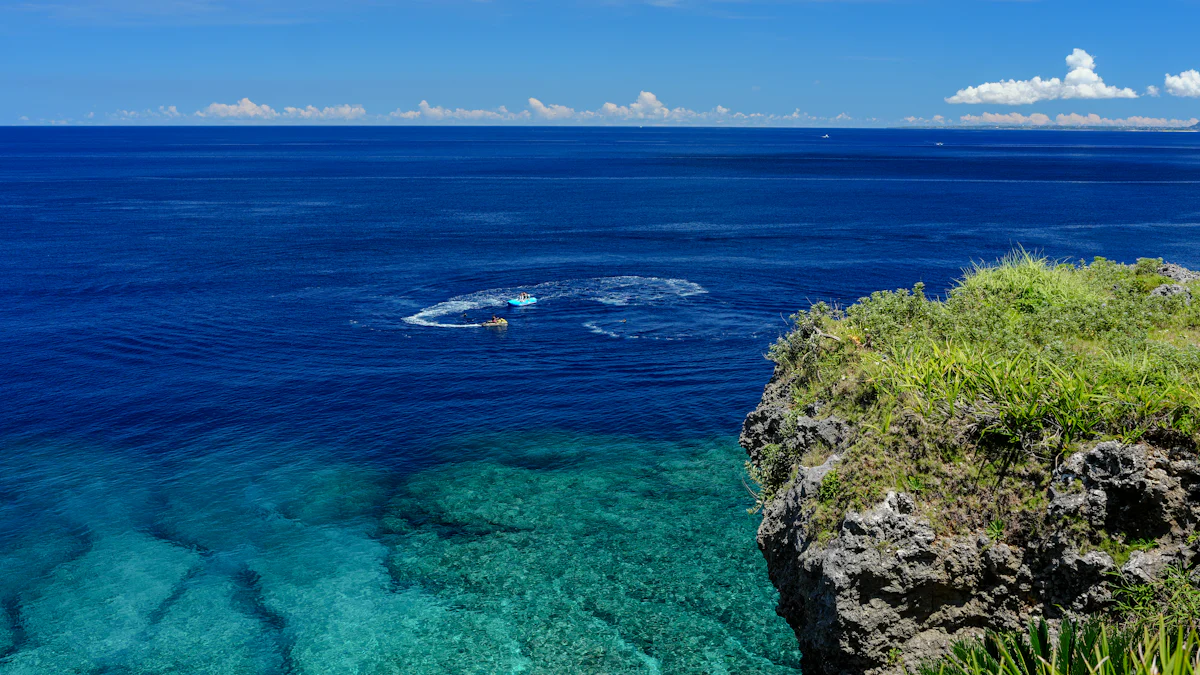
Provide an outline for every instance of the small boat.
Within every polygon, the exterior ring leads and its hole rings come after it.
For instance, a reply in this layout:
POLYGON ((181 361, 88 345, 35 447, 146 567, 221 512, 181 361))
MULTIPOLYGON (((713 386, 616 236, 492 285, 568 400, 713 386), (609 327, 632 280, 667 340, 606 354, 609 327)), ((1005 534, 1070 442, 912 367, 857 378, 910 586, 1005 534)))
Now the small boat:
POLYGON ((831 137, 827 134, 826 134, 821 137, 823 139, 828 139, 831 137))
POLYGON ((496 318, 498 319, 490 320, 486 321, 480 324, 482 327, 497 328, 506 328, 508 324, 507 320, 503 318, 496 318))
POLYGON ((944 145, 943 142, 936 142, 936 146, 942 146, 944 145))
POLYGON ((521 294, 520 296, 508 300, 508 304, 514 306, 524 306, 534 304, 537 302, 537 298, 526 294, 521 294))

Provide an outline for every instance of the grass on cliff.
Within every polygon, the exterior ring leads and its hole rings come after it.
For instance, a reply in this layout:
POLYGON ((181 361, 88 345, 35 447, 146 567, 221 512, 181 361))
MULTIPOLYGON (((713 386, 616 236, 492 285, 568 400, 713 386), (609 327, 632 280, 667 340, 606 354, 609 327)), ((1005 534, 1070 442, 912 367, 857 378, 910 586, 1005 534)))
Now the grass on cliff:
POLYGON ((1168 568, 1163 576, 1145 583, 1119 584, 1115 591, 1117 602, 1106 612, 1083 620, 1064 619, 1052 633, 1044 619, 1033 619, 1025 632, 987 632, 982 639, 961 641, 953 646, 949 654, 922 664, 916 670, 918 675, 1200 675, 1200 570, 1179 565, 1168 568))
MULTIPOLYGON (((1191 282, 1192 303, 1187 294, 1162 297, 1150 291, 1172 281, 1158 274, 1161 259, 1143 259, 1131 267, 1100 258, 1087 265, 1058 264, 1020 250, 994 265, 971 268, 942 300, 928 300, 920 283, 911 289, 877 292, 843 311, 819 304, 794 316, 794 330, 773 345, 768 356, 792 377, 793 415, 839 416, 856 428, 856 438, 821 486, 814 534, 828 537, 846 510, 872 507, 892 488, 919 495, 926 514, 940 532, 986 530, 993 539, 1016 538, 1036 525, 1034 515, 1045 506, 1048 479, 1056 463, 1086 442, 1109 438, 1196 448, 1200 430, 1200 283, 1191 282)), ((796 465, 818 465, 833 450, 826 448, 793 457, 783 448, 770 447, 750 470, 767 502, 794 478, 796 465)))
POLYGON ((1096 619, 1078 624, 1065 620, 1053 638, 1044 620, 1033 622, 1025 634, 988 634, 983 640, 958 643, 946 658, 919 667, 920 675, 1200 675, 1200 634, 1194 624, 1173 626, 1165 623, 1152 627, 1123 628, 1096 619))

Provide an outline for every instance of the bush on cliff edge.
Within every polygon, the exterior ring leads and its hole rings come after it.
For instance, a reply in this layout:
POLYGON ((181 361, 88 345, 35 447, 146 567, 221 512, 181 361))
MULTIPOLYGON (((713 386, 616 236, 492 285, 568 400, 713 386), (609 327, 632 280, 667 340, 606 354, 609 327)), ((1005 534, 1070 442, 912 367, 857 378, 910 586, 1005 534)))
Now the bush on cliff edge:
MULTIPOLYGON (((1200 435, 1200 302, 1198 281, 1183 289, 1161 274, 1162 260, 1142 259, 1133 267, 1098 258, 1088 265, 1058 264, 1020 250, 995 265, 971 268, 941 301, 926 298, 923 286, 875 293, 843 311, 820 304, 793 316, 794 329, 770 348, 769 356, 792 381, 793 416, 838 416, 857 430, 835 470, 825 476, 813 525, 817 538, 830 537, 846 510, 871 508, 892 488, 918 495, 922 510, 940 533, 984 530, 994 539, 1021 541, 1040 526, 1052 467, 1083 444, 1105 439, 1148 442, 1195 451, 1200 435)), ((761 487, 760 500, 769 501, 794 478, 796 465, 820 465, 834 449, 793 456, 785 449, 771 446, 749 470, 761 487)), ((1121 533, 1079 532, 1095 545, 1118 549, 1138 546, 1121 533)))
POLYGON ((1065 620, 1059 627, 1057 639, 1052 637, 1045 620, 1033 621, 1025 634, 989 634, 981 641, 964 642, 955 645, 950 655, 919 667, 918 675, 1197 675, 1200 671, 1200 636, 1195 625, 1172 626, 1162 623, 1154 627, 1123 628, 1095 620, 1079 623, 1065 620))

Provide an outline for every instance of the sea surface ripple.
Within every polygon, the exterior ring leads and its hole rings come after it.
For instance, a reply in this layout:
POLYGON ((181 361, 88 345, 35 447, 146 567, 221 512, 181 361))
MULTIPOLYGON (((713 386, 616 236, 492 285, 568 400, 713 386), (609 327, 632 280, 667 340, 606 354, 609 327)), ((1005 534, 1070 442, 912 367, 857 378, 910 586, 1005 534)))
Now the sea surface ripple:
POLYGON ((877 289, 924 284, 939 294, 972 262, 993 260, 1018 245, 1064 260, 1153 256, 1200 268, 1200 134, 1049 131, 210 127, 206 128, 0 128, 0 619, 0 673, 795 673, 802 663, 789 629, 772 611, 775 598, 757 549, 735 434, 772 371, 763 354, 793 312, 820 300, 843 306, 877 289), (511 309, 505 300, 523 290, 539 297, 537 305, 511 309), (510 320, 505 331, 477 326, 494 313, 510 320))

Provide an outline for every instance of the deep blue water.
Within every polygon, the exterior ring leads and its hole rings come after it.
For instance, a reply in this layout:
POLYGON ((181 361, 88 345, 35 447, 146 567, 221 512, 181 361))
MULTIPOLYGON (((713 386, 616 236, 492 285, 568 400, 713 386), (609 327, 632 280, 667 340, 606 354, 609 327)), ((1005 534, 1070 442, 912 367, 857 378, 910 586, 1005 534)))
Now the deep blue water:
POLYGON ((735 434, 771 371, 761 354, 785 326, 781 317, 818 299, 846 304, 871 291, 923 282, 936 293, 974 261, 995 259, 1018 245, 1064 259, 1160 257, 1200 267, 1200 135, 1184 133, 921 131, 783 130, 462 128, 0 128, 0 603, 0 673, 53 672, 793 672, 799 662, 755 546, 735 434), (502 301, 523 289, 541 297, 536 306, 511 311, 502 301), (495 312, 510 318, 507 331, 471 327, 495 312))

